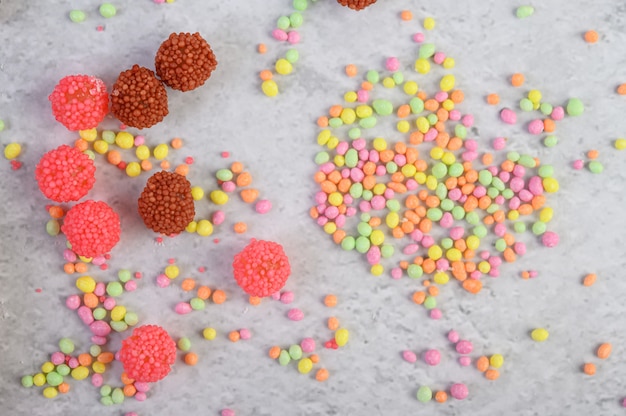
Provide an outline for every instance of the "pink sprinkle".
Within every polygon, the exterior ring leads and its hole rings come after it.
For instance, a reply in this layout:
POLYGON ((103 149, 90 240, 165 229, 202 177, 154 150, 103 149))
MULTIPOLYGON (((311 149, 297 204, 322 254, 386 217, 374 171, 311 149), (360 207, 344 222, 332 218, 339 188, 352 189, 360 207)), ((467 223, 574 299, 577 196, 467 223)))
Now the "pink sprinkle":
POLYGON ((190 165, 192 165, 194 162, 194 158, 190 156, 189 156, 184 159, 185 164, 190 165))
POLYGON ((170 279, 164 274, 159 274, 156 279, 156 282, 159 287, 162 288, 168 287, 170 284, 170 279))
POLYGON ((144 144, 145 142, 145 137, 142 135, 136 135, 134 139, 134 146, 136 146, 136 147, 144 144))
POLYGON ((130 281, 129 281, 124 284, 124 288, 125 290, 130 292, 135 290, 137 289, 137 285, 136 281, 132 280, 130 281))
POLYGON ((492 145, 495 150, 501 150, 505 148, 506 144, 506 139, 502 137, 498 137, 496 138, 495 138, 492 145))
POLYGON ((310 353, 314 351, 316 346, 315 340, 312 338, 305 338, 301 341, 300 345, 302 349, 302 351, 306 353, 310 353))
POLYGON ((105 309, 109 311, 113 309, 116 305, 116 300, 112 297, 108 297, 104 300, 103 304, 105 309))
POLYGON ((270 201, 266 199, 263 199, 258 201, 255 205, 255 209, 257 213, 262 214, 268 213, 271 209, 272 205, 270 201))
POLYGON ((304 317, 304 313, 298 308, 293 308, 288 311, 287 317, 291 320, 294 321, 299 321, 303 319, 304 317))
POLYGON ((232 181, 227 181, 222 183, 221 187, 223 191, 229 193, 235 191, 236 187, 236 184, 232 181))
POLYGON ((447 212, 445 212, 442 217, 439 223, 443 228, 450 228, 454 223, 454 219, 451 213, 447 212))
POLYGON ((98 282, 96 285, 96 286, 93 293, 97 296, 102 296, 104 295, 106 291, 106 287, 104 283, 102 282, 98 282))
POLYGON ((409 255, 413 254, 419 250, 419 245, 417 244, 410 244, 403 248, 403 254, 409 255))
POLYGON ((551 231, 547 231, 543 234, 542 238, 542 242, 544 246, 551 248, 556 246, 559 242, 559 237, 557 233, 551 231))
POLYGON ((373 209, 376 210, 381 210, 385 208, 386 202, 385 198, 381 195, 377 195, 372 198, 370 202, 373 209))
POLYGON ((67 363, 68 366, 73 369, 74 368, 78 367, 80 364, 77 358, 75 357, 70 357, 67 363))
POLYGON ((367 102, 369 99, 369 92, 366 90, 361 89, 357 91, 357 101, 361 103, 367 102))
POLYGON ((293 302, 295 297, 294 293, 291 291, 284 291, 280 296, 280 301, 284 304, 289 304, 293 302))
POLYGON ((276 28, 272 31, 272 35, 276 40, 281 41, 285 41, 288 39, 288 35, 287 34, 284 30, 276 28))
POLYGON ((458 332, 454 330, 450 330, 447 336, 447 337, 449 341, 453 343, 457 343, 458 342, 460 337, 459 336, 458 332))
POLYGON ((406 186, 408 190, 413 190, 417 189, 419 185, 416 180, 412 179, 408 179, 405 183, 406 186))
POLYGON ((513 245, 513 249, 516 254, 520 255, 524 255, 526 252, 526 247, 525 243, 521 242, 517 242, 513 245))
POLYGON ((449 119, 452 121, 457 121, 461 119, 461 114, 459 110, 451 110, 449 113, 449 119))
POLYGON ((93 334, 97 336, 104 337, 105 337, 111 332, 111 328, 109 324, 107 322, 103 321, 95 321, 90 324, 90 328, 93 334))
POLYGON ((97 256, 92 259, 92 264, 99 266, 103 265, 106 261, 107 260, 103 257, 105 256, 97 256))
POLYGON ((438 135, 439 132, 434 128, 430 128, 424 136, 424 141, 428 142, 433 141, 435 140, 438 135))
POLYGON ((404 360, 410 363, 414 363, 417 361, 417 357, 415 353, 414 352, 409 350, 406 350, 402 352, 402 356, 404 360))
POLYGON ((374 265, 379 263, 381 258, 381 252, 379 247, 374 245, 372 245, 369 249, 366 255, 367 260, 370 265, 374 265))
POLYGON ((378 176, 384 176, 387 172, 386 167, 382 165, 380 165, 376 167, 375 174, 378 176))
POLYGON ((440 362, 441 356, 440 352, 436 349, 429 349, 424 353, 423 358, 424 362, 429 365, 431 366, 435 366, 439 364, 440 362))
POLYGON ((449 234, 449 235, 452 240, 457 240, 463 237, 465 230, 463 227, 454 227, 450 229, 449 234))
POLYGON ((94 318, 91 309, 86 306, 80 306, 77 311, 79 318, 82 320, 84 324, 89 325, 94 322, 94 318))
POLYGON ((137 392, 134 396, 134 397, 136 400, 141 402, 146 400, 147 399, 147 395, 145 393, 141 392, 137 392))
POLYGON ((219 225, 224 222, 225 218, 225 214, 223 211, 219 210, 215 212, 212 217, 212 221, 214 225, 219 225))
POLYGON ((280 292, 277 292, 273 294, 272 293, 271 298, 274 300, 279 300, 281 296, 280 292))
POLYGON ((443 91, 440 91, 435 94, 435 97, 434 97, 437 102, 441 103, 447 99, 448 99, 448 93, 443 91))
POLYGON ((398 70, 400 66, 400 64, 399 60, 395 57, 390 57, 386 59, 385 66, 387 70, 394 72, 398 70))
POLYGON ((135 412, 128 412, 123 416, 137 416, 139 415, 135 412))
POLYGON ((466 340, 461 340, 455 345, 456 351, 460 354, 469 354, 471 353, 473 349, 473 345, 470 341, 466 340))
POLYGON ((451 396, 458 400, 462 400, 466 398, 467 397, 469 393, 468 389, 466 385, 462 383, 454 383, 450 388, 450 390, 451 396))
POLYGON ((501 110, 500 115, 501 120, 506 123, 511 125, 516 123, 517 119, 516 113, 512 110, 508 108, 505 108, 501 110))
POLYGON ((222 151, 220 155, 221 155, 222 158, 226 158, 230 157, 230 153, 227 151, 222 151))
POLYGON ((147 392, 150 390, 150 386, 149 383, 145 382, 140 382, 136 381, 135 383, 134 381, 134 386, 138 392, 146 393, 147 392))
POLYGON ((464 115, 461 121, 464 126, 468 128, 471 127, 474 123, 474 116, 470 114, 464 115))
POLYGON ((63 252, 63 256, 66 261, 69 262, 74 262, 77 260, 77 256, 76 255, 73 251, 69 249, 65 249, 63 252))
POLYGON ((192 309, 191 305, 187 302, 180 302, 176 304, 175 308, 175 312, 181 315, 191 313, 192 309))
POLYGON ((425 35, 422 33, 418 32, 413 35, 412 38, 414 42, 419 43, 423 42, 425 38, 425 35))
POLYGON ((101 387, 103 383, 103 378, 102 374, 96 373, 94 373, 91 378, 91 382, 94 387, 101 387))
POLYGON ((288 34, 288 36, 287 41, 292 44, 296 44, 300 42, 300 36, 299 32, 295 31, 290 31, 288 34))
POLYGON ((93 344, 100 345, 100 346, 105 345, 108 341, 109 340, 105 337, 95 335, 91 337, 91 341, 93 344))
POLYGON ((391 269, 391 276, 392 278, 397 280, 401 278, 403 273, 401 268, 397 267, 391 269))
POLYGON ((522 165, 516 164, 513 170, 513 175, 517 177, 522 177, 524 176, 526 171, 524 167, 522 165))
POLYGON ((470 356, 462 356, 458 358, 458 361, 461 366, 466 367, 470 365, 471 365, 471 361, 472 361, 470 356))
POLYGON ((503 237, 506 233, 506 225, 503 223, 497 223, 494 227, 494 231, 495 235, 499 237, 503 237))
POLYGON ((58 365, 64 363, 65 361, 65 354, 64 354, 61 352, 54 352, 51 356, 50 360, 54 365, 58 365))
POLYGON ((529 276, 530 278, 534 278, 538 276, 538 272, 536 270, 533 270, 529 271, 529 276))
POLYGON ((336 147, 336 152, 340 155, 345 155, 345 154, 349 148, 349 143, 345 141, 341 141, 336 147))
POLYGON ((165 0, 153 0, 153 2, 157 4, 161 4, 165 2, 165 0))
POLYGON ((446 271, 449 270, 450 266, 448 259, 442 258, 441 258, 436 261, 436 270, 442 271, 446 271))
POLYGON ((430 310, 429 314, 430 318, 434 320, 438 320, 442 318, 442 312, 441 310, 437 308, 434 308, 430 310))
POLYGON ((75 310, 79 308, 81 304, 81 300, 79 296, 77 295, 71 295, 67 297, 66 302, 66 306, 70 309, 75 310))
POLYGON ((558 121, 564 118, 565 112, 563 108, 564 107, 558 106, 556 107, 554 107, 552 112, 551 114, 551 118, 556 121, 558 121))
POLYGON ((488 259, 490 255, 489 251, 485 250, 483 251, 481 251, 479 255, 480 255, 481 259, 486 260, 488 259))
POLYGON ((445 53, 441 52, 436 52, 433 57, 433 61, 437 64, 439 65, 443 64, 444 61, 446 57, 445 53))
POLYGON ((528 185, 528 190, 534 195, 540 195, 542 194, 544 190, 541 177, 537 176, 534 176, 530 178, 528 185))
POLYGON ((226 408, 221 410, 221 416, 235 416, 235 412, 231 409, 226 408))
POLYGON ((572 164, 573 168, 577 170, 581 170, 584 166, 584 161, 580 159, 573 161, 572 164))
POLYGON ((476 151, 478 148, 478 143, 476 140, 472 139, 468 139, 464 141, 464 146, 467 150, 476 151))
POLYGON ((528 132, 534 135, 538 135, 541 134, 544 130, 544 126, 543 121, 539 119, 536 119, 531 121, 528 125, 528 132))
POLYGON ((248 329, 244 328, 243 328, 239 330, 240 339, 245 340, 247 340, 251 338, 251 333, 248 329))
POLYGON ((429 235, 424 235, 420 241, 423 247, 426 248, 430 248, 435 242, 433 237, 429 235))

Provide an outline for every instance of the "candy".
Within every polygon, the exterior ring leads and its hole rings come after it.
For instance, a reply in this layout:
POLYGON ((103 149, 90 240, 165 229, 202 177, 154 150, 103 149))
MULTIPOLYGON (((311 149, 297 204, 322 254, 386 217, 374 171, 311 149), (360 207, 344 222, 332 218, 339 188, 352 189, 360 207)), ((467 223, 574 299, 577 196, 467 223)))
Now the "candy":
POLYGON ((297 321, 301 321, 304 317, 304 313, 298 308, 293 308, 288 311, 287 316, 290 320, 297 321))
POLYGON ((209 78, 217 65, 217 60, 207 41, 197 32, 193 34, 187 33, 171 33, 168 38, 160 46, 155 58, 156 73, 165 84, 174 89, 182 91, 190 91, 204 84, 209 78))
POLYGON ((176 356, 176 344, 166 331, 161 327, 153 325, 145 325, 134 329, 132 335, 122 341, 122 346, 119 352, 119 359, 122 363, 126 374, 131 378, 141 382, 155 382, 165 377, 170 371, 170 366, 174 363, 176 356))
POLYGON ((404 360, 410 363, 415 363, 417 360, 417 356, 414 352, 409 350, 406 350, 402 352, 402 356, 404 360))
POLYGON ((57 148, 46 153, 40 160, 35 170, 35 176, 41 191, 46 197, 55 201, 60 202, 76 201, 85 196, 95 183, 95 166, 92 160, 77 149, 66 145, 62 145, 57 148))
POLYGON ((280 244, 268 241, 258 240, 253 240, 241 251, 235 255, 233 262, 233 271, 234 277, 239 286, 247 293, 253 296, 262 297, 269 296, 279 291, 285 284, 291 272, 289 261, 280 244))
POLYGON ((612 349, 612 345, 609 343, 602 343, 597 349, 596 354, 598 358, 602 359, 606 359, 610 356, 612 349))
POLYGON ((429 402, 432 398, 433 394, 431 389, 427 386, 420 386, 418 389, 416 396, 419 401, 424 403, 429 402))
POLYGON ((548 339, 549 335, 549 333, 546 329, 542 328, 535 328, 531 333, 531 337, 534 341, 538 342, 542 342, 548 339))
POLYGON ((377 0, 337 0, 337 2, 343 6, 346 6, 353 10, 359 11, 375 3, 376 3, 377 0))
POLYGON ((94 128, 102 121, 108 112, 108 107, 109 99, 104 82, 98 78, 92 76, 82 75, 73 75, 62 78, 48 97, 52 106, 52 110, 54 118, 70 130, 82 130, 94 128))
POLYGON ((83 11, 79 10, 74 10, 70 11, 69 16, 70 20, 75 23, 79 23, 84 21, 86 17, 86 15, 83 11))
POLYGON ((439 364, 441 357, 441 355, 439 351, 435 349, 429 349, 424 353, 423 358, 425 363, 431 366, 435 366, 439 364))
POLYGON ((4 155, 6 159, 11 160, 16 159, 21 153, 21 145, 18 143, 10 143, 5 147, 4 151, 4 155))
POLYGON ((469 354, 473 351, 473 346, 471 342, 467 340, 460 340, 460 341, 456 343, 455 347, 456 351, 460 354, 469 354))
POLYGON ((516 14, 517 18, 522 19, 533 15, 534 13, 534 7, 530 6, 519 6, 516 10, 516 14))
POLYGON ((507 108, 503 108, 500 113, 500 117, 502 121, 508 124, 515 124, 517 120, 517 117, 514 111, 507 108))
POLYGON ((116 8, 113 4, 109 3, 102 3, 99 8, 99 12, 102 17, 106 18, 110 18, 115 16, 117 12, 116 8))
POLYGON ((466 385, 462 383, 454 383, 450 388, 450 395, 456 399, 461 400, 465 399, 468 395, 469 391, 466 385))
POLYGON ((74 206, 68 211, 61 229, 72 246, 72 250, 79 255, 92 257, 107 253, 116 245, 119 240, 121 231, 119 216, 112 208, 102 201, 93 201, 89 200, 74 206))
POLYGON ((580 99, 574 98, 570 98, 572 99, 569 99, 566 107, 566 111, 568 115, 573 116, 577 116, 581 115, 584 111, 584 105, 580 99))

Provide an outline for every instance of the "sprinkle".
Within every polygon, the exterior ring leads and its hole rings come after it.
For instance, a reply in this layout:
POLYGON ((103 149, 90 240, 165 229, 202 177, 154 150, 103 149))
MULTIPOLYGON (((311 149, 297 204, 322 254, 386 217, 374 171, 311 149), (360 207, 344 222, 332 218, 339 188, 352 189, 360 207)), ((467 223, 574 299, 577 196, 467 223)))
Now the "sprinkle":
POLYGON ((601 359, 606 359, 610 356, 612 349, 612 345, 609 343, 602 343, 598 348, 596 352, 597 357, 601 359))
POLYGON ((549 335, 549 333, 546 329, 542 328, 535 328, 531 333, 531 337, 534 341, 538 342, 542 342, 548 339, 549 335))
POLYGON ((435 349, 429 349, 424 353, 423 358, 424 362, 429 365, 431 366, 435 366, 439 364, 441 357, 441 355, 439 351, 435 349))
POLYGON ((593 285, 596 281, 597 279, 597 275, 594 273, 590 273, 586 275, 583 280, 583 285, 588 287, 593 285))
POLYGON ((454 383, 450 388, 450 392, 451 396, 458 400, 462 400, 464 399, 468 396, 469 392, 469 391, 466 385, 462 383, 454 383))
POLYGON ((516 14, 517 18, 521 19, 532 16, 534 13, 534 7, 526 5, 527 6, 521 6, 516 9, 516 14))
POLYGON ((290 320, 295 321, 299 321, 303 319, 304 317, 304 313, 298 308, 293 308, 288 311, 287 316, 290 320))
POLYGON ((519 73, 516 73, 511 76, 511 80, 510 81, 512 86, 516 87, 520 87, 524 84, 525 80, 525 78, 523 74, 519 73))
POLYGON ((106 18, 110 18, 115 16, 117 12, 116 8, 113 4, 109 3, 102 3, 99 8, 99 12, 102 17, 106 18))
POLYGON ((591 363, 585 363, 583 366, 583 372, 587 375, 591 376, 595 375, 596 371, 596 367, 595 364, 591 363))
POLYGON ((598 39, 599 41, 599 36, 597 32, 593 30, 589 30, 584 33, 583 39, 584 37, 585 42, 592 44, 597 43, 598 39))
POLYGON ((415 363, 417 360, 417 356, 414 352, 409 350, 406 350, 402 352, 402 356, 404 360, 410 363, 415 363))

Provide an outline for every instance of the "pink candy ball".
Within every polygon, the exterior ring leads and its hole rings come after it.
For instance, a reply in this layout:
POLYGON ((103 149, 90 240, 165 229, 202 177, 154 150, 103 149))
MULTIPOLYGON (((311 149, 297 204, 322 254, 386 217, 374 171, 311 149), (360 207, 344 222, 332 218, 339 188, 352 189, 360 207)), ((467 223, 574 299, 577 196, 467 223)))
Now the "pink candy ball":
POLYGON ((402 356, 404 360, 410 363, 415 363, 417 360, 417 356, 414 352, 409 350, 406 350, 402 352, 402 356))
POLYGON ((235 416, 235 412, 231 409, 226 408, 226 409, 221 410, 220 416, 235 416))
POLYGON ((580 159, 573 161, 572 164, 573 168, 577 170, 579 170, 583 169, 584 165, 584 161, 580 159))
POLYGON ((420 43, 424 41, 425 39, 425 35, 422 33, 415 33, 412 37, 413 41, 417 43, 420 43))
POLYGON ((500 137, 496 137, 498 138, 495 138, 492 145, 495 150, 501 150, 505 148, 506 144, 506 138, 500 137))
POLYGON ((272 207, 272 205, 270 201, 265 199, 261 199, 263 200, 259 200, 255 205, 255 208, 256 212, 260 214, 264 214, 270 211, 272 207))
POLYGON ((312 352, 315 350, 316 344, 314 339, 312 338, 305 338, 301 341, 300 345, 302 349, 303 352, 308 353, 312 352))
POLYGON ((528 132, 534 135, 538 135, 541 134, 544 130, 544 126, 543 121, 539 119, 536 119, 531 121, 528 125, 528 132))
POLYGON ((79 308, 81 304, 81 300, 79 296, 77 295, 70 295, 66 300, 66 306, 70 309, 75 310, 79 308))
POLYGON ((192 309, 191 305, 187 302, 180 302, 176 304, 175 308, 175 312, 182 315, 182 314, 186 314, 191 313, 192 309))
POLYGON ((458 342, 460 338, 458 332, 454 330, 450 330, 447 336, 448 340, 453 343, 457 343, 458 342))
POLYGON ((470 341, 466 340, 460 340, 456 345, 456 351, 460 354, 469 354, 471 353, 473 349, 473 345, 470 341))
POLYGON ((50 360, 54 365, 58 365, 64 363, 65 361, 65 354, 64 354, 61 352, 54 352, 51 356, 50 360))
POLYGON ((101 387, 103 383, 103 378, 102 374, 96 373, 94 374, 93 374, 91 378, 91 382, 94 387, 101 387))
POLYGON ((454 383, 450 388, 450 392, 451 396, 458 400, 462 400, 464 399, 468 396, 469 392, 469 391, 466 385, 462 383, 454 383))
POLYGON ((461 356, 463 357, 459 357, 458 361, 461 366, 466 367, 470 365, 471 365, 471 357, 467 356, 461 356))
POLYGON ((304 313, 298 308, 293 308, 288 311, 287 316, 290 320, 295 321, 299 321, 303 319, 304 317, 304 313))
POLYGON ((251 338, 251 333, 248 329, 244 328, 243 328, 239 330, 240 339, 245 340, 247 340, 251 338))
POLYGON ((280 301, 285 304, 289 304, 293 302, 295 297, 294 293, 290 291, 284 291, 280 296, 280 301))
POLYGON ((164 274, 159 274, 156 279, 156 282, 159 287, 162 288, 168 287, 170 284, 170 279, 164 274))
POLYGON ((439 364, 440 363, 441 355, 439 351, 435 349, 428 349, 423 355, 423 359, 425 363, 431 366, 435 366, 439 364))
POLYGON ((559 237, 557 233, 550 231, 546 231, 542 236, 542 242, 544 246, 551 248, 556 246, 559 242, 559 237))
POLYGON ((400 66, 400 63, 397 57, 390 57, 386 59, 385 66, 387 70, 394 72, 398 70, 400 66))
POLYGON ((508 108, 503 108, 500 113, 500 117, 503 122, 511 125, 516 123, 517 121, 517 117, 516 113, 512 110, 508 108))
POLYGON ((432 308, 434 309, 430 310, 429 315, 431 319, 438 320, 442 318, 442 312, 441 310, 437 308, 432 308))

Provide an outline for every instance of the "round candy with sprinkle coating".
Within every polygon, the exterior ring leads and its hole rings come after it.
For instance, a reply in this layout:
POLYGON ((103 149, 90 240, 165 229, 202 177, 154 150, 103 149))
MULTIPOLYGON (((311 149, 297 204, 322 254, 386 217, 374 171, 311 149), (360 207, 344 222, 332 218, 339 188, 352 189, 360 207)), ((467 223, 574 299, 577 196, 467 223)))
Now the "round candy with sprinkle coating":
POLYGON ((108 112, 109 106, 109 97, 104 82, 98 78, 86 75, 72 75, 62 78, 48 97, 52 106, 52 110, 54 118, 70 130, 85 130, 97 127, 104 118, 108 112))
POLYGON ((354 10, 359 11, 375 3, 376 3, 377 0, 337 0, 337 2, 343 6, 349 7, 350 9, 354 10))
POLYGON ((239 286, 247 293, 252 296, 261 297, 269 296, 279 291, 285 284, 291 272, 289 261, 281 245, 275 242, 259 240, 252 240, 242 251, 235 255, 233 263, 234 277, 239 286))
POLYGON ((41 191, 46 197, 57 202, 77 201, 87 194, 93 186, 95 182, 95 166, 93 161, 85 154, 76 148, 65 145, 62 145, 57 148, 46 153, 40 160, 35 171, 35 176, 41 191))
POLYGON ((61 229, 66 236, 74 252, 79 255, 89 257, 93 257, 107 253, 116 245, 119 240, 121 231, 120 220, 118 215, 106 202, 89 200, 74 206, 68 211, 61 229))
POLYGON ((170 366, 174 364, 176 357, 176 343, 164 329, 155 325, 146 325, 135 328, 131 336, 123 340, 121 349, 119 351, 119 360, 123 363, 124 369, 128 376, 130 378, 140 382, 155 382, 160 380, 166 376, 171 370, 170 366))

